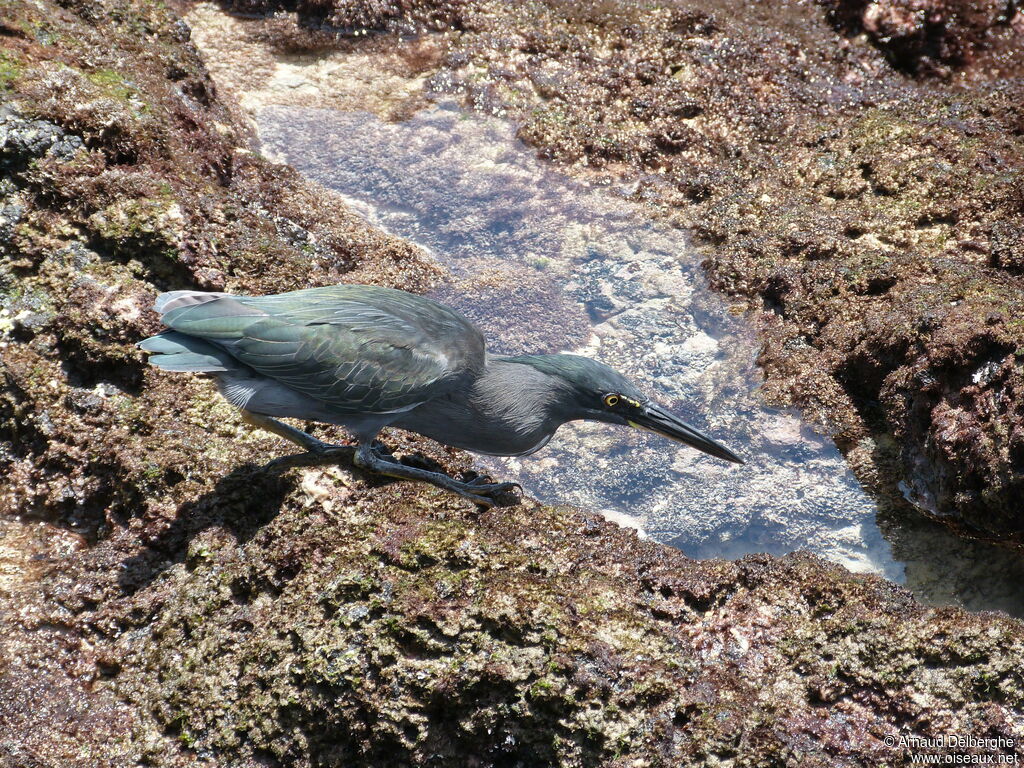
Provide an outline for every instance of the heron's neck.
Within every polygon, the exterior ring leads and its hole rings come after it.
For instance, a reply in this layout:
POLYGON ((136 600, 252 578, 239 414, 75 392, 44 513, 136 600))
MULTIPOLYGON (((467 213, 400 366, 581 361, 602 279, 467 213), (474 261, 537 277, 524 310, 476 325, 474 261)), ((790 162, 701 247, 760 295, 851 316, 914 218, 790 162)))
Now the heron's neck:
POLYGON ((488 355, 483 373, 465 384, 465 389, 427 402, 412 410, 398 415, 391 425, 420 433, 445 444, 481 453, 510 456, 528 454, 544 445, 557 428, 568 419, 563 402, 563 386, 551 376, 529 365, 488 355))
POLYGON ((569 391, 560 377, 551 375, 520 359, 489 356, 483 374, 474 382, 470 399, 473 408, 487 420, 508 423, 521 430, 534 433, 547 430, 549 434, 571 418, 570 411, 569 391))

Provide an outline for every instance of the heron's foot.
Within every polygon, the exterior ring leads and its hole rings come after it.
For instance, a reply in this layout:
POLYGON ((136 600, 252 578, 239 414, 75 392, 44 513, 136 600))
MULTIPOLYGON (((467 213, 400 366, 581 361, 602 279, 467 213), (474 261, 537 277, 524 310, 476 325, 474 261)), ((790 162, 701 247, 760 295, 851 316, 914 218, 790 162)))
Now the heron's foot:
POLYGON ((490 482, 490 478, 485 476, 478 476, 470 480, 462 483, 468 489, 475 493, 481 493, 485 495, 499 495, 511 492, 517 488, 521 495, 524 490, 519 483, 511 482, 496 483, 490 482))
POLYGON ((440 473, 434 473, 445 479, 447 482, 435 484, 485 507, 489 508, 494 506, 496 498, 511 493, 516 489, 522 492, 520 484, 510 482, 502 483, 495 483, 485 482, 483 478, 476 478, 470 481, 460 481, 440 473))
POLYGON ((431 473, 439 476, 439 481, 429 480, 434 484, 486 508, 493 507, 497 498, 512 493, 517 489, 522 492, 520 484, 509 482, 499 483, 477 482, 476 480, 467 482, 460 481, 441 473, 431 473))
POLYGON ((409 466, 383 458, 368 446, 361 446, 356 453, 354 460, 355 464, 368 471, 391 477, 427 482, 456 494, 486 508, 494 507, 495 502, 494 497, 507 493, 520 486, 514 483, 487 483, 487 478, 479 477, 467 482, 457 480, 446 474, 409 466))

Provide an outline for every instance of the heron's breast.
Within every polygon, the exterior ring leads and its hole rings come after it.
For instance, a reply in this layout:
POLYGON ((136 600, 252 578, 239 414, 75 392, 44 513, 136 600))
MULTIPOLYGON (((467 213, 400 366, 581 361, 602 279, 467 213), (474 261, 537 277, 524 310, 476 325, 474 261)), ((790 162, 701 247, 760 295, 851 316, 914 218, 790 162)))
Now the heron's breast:
POLYGON ((524 455, 540 448, 549 440, 553 430, 546 429, 543 424, 516 419, 503 418, 501 414, 486 413, 475 409, 465 402, 454 402, 442 399, 426 403, 400 416, 390 423, 394 426, 421 434, 443 444, 474 452, 502 456, 524 455))

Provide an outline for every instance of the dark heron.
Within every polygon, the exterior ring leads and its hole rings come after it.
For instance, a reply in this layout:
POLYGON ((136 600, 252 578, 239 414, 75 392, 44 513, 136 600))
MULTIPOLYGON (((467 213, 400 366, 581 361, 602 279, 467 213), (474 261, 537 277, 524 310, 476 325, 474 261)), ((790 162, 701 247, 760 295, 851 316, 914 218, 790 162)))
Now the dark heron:
POLYGON ((444 474, 404 465, 383 456, 374 446, 374 438, 385 425, 408 430, 461 449, 499 456, 527 456, 544 446, 562 423, 583 419, 646 429, 728 461, 743 463, 735 453, 663 409, 615 370, 591 359, 567 354, 496 356, 487 353, 482 333, 459 313, 433 300, 398 290, 362 285, 343 285, 258 297, 191 291, 161 293, 154 306, 169 330, 138 344, 153 355, 148 362, 162 369, 213 374, 225 399, 241 409, 246 420, 303 447, 309 459, 324 460, 351 454, 357 466, 383 475, 426 481, 488 506, 491 497, 516 487, 514 483, 462 482, 444 474), (357 441, 355 448, 327 444, 272 417, 296 418, 343 425, 357 441))

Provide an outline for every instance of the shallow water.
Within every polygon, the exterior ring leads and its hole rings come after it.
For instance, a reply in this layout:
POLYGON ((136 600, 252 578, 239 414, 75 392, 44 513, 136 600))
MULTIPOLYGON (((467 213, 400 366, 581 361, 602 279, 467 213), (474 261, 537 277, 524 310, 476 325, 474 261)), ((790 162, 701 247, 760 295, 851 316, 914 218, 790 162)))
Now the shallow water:
POLYGON ((540 453, 521 459, 481 459, 481 465, 500 479, 514 479, 541 500, 571 502, 602 510, 610 517, 697 557, 734 557, 753 552, 780 554, 805 548, 856 571, 878 572, 913 589, 923 599, 1024 613, 1019 587, 1024 569, 1009 552, 964 541, 926 520, 910 528, 878 523, 875 504, 861 488, 833 443, 801 422, 797 415, 765 406, 757 393, 761 376, 753 363, 757 347, 750 331, 706 285, 698 257, 681 231, 651 220, 649 212, 623 198, 630 190, 587 186, 550 169, 516 139, 509 122, 464 114, 452 105, 437 104, 402 122, 384 122, 372 114, 270 104, 254 110, 264 152, 339 192, 372 222, 427 249, 456 276, 437 296, 465 312, 486 332, 492 352, 570 351, 595 357, 618 368, 679 414, 745 456, 748 464, 737 467, 646 433, 590 423, 567 424, 540 453))

